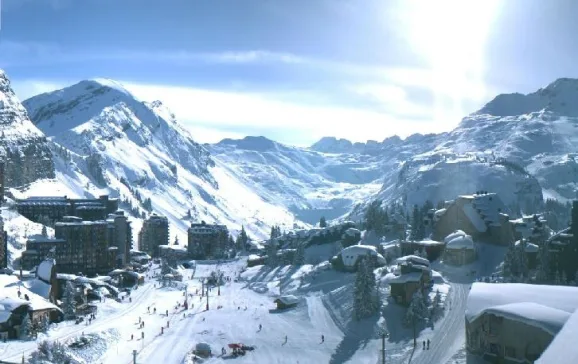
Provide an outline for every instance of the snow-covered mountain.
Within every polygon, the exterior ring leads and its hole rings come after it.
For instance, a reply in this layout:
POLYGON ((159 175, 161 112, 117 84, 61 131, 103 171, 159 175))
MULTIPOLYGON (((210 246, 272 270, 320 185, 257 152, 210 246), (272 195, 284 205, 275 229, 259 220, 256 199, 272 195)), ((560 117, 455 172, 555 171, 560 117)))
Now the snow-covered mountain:
POLYGON ((219 143, 208 146, 214 158, 240 179, 267 202, 286 208, 303 221, 313 224, 317 223, 322 215, 331 220, 347 214, 356 203, 376 194, 381 186, 382 173, 380 160, 352 154, 330 154, 302 148, 287 146, 262 137, 247 137, 240 140, 225 139, 219 143))
POLYGON ((147 199, 151 199, 153 211, 167 216, 171 224, 171 234, 178 234, 180 241, 186 241, 185 232, 189 222, 185 217, 190 209, 192 220, 223 223, 235 231, 243 223, 253 237, 265 237, 273 224, 293 228, 295 217, 283 207, 266 201, 229 172, 228 167, 213 159, 207 149, 194 141, 190 133, 177 122, 175 116, 159 101, 148 103, 139 100, 115 81, 99 79, 81 82, 61 90, 36 96, 23 102, 36 126, 45 133, 51 143, 56 169, 56 180, 41 180, 21 191, 21 195, 56 194, 80 195, 108 193, 121 199, 121 207, 136 216, 134 225, 138 230, 140 219, 147 208, 147 199))
POLYGON ((40 178, 54 178, 54 167, 46 138, 42 133, 29 119, 26 111, 16 96, 10 85, 10 82, 4 72, 0 69, 0 160, 5 160, 6 176, 6 185, 11 186, 20 186, 34 181, 40 178))

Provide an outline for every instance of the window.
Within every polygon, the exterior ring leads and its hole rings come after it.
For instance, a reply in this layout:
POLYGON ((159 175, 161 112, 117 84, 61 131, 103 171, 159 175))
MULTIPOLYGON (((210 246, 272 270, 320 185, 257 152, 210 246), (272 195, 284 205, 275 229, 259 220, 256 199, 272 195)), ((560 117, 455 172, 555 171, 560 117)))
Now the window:
POLYGON ((505 357, 516 358, 516 349, 513 347, 509 346, 505 346, 504 349, 504 355, 507 356, 505 357))

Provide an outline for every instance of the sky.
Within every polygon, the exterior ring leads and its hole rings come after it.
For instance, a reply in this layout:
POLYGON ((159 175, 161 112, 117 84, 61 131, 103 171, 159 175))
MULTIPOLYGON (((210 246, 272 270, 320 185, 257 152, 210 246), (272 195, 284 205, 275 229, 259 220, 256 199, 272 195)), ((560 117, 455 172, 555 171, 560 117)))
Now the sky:
POLYGON ((258 135, 291 145, 308 146, 324 136, 333 136, 354 141, 382 140, 395 134, 402 136, 448 131, 456 127, 464 116, 479 109, 499 93, 532 92, 560 77, 578 77, 578 22, 573 21, 578 11, 578 2, 571 0, 438 0, 174 0, 1 0, 0 67, 6 71, 19 98, 23 99, 92 78, 109 78, 119 81, 138 98, 146 101, 161 100, 175 113, 179 121, 191 130, 196 141, 211 143, 222 139, 258 135))

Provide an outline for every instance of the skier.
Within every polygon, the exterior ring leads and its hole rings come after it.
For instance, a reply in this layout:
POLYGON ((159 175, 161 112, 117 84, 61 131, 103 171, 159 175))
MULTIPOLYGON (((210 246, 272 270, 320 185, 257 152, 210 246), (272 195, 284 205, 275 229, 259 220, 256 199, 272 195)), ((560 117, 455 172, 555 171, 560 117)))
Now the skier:
POLYGON ((426 348, 426 342, 424 339, 423 344, 423 350, 427 349, 426 348))
POLYGON ((166 316, 168 317, 169 316, 168 309, 166 311, 166 316))
POLYGON ((324 335, 321 335, 321 342, 324 343, 324 335))
POLYGON ((223 356, 226 355, 226 350, 223 346, 222 348, 222 354, 223 356))
POLYGON ((260 323, 259 325, 259 331, 263 330, 262 329, 262 325, 260 323))
POLYGON ((156 306, 153 310, 153 313, 156 314, 156 306))
POLYGON ((430 341, 431 340, 427 339, 427 350, 429 350, 430 346, 430 341))
POLYGON ((134 334, 131 334, 131 342, 134 338, 134 334))

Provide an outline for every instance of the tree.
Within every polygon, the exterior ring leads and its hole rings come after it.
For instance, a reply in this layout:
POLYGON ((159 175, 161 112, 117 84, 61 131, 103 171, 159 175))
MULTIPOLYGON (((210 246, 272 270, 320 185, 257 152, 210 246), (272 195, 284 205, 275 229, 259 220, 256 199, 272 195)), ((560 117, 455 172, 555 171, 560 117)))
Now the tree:
POLYGON ((74 319, 76 316, 76 301, 75 297, 76 293, 72 282, 67 281, 65 289, 63 296, 63 312, 66 319, 74 319))
POLYGON ((300 266, 304 264, 305 264, 305 252, 304 243, 298 243, 295 253, 293 261, 293 265, 300 266))
POLYGON ((48 234, 46 226, 47 225, 43 225, 42 228, 41 235, 46 238, 47 236, 48 238, 48 234))
POLYGON ((516 249, 514 243, 512 243, 508 246, 508 250, 506 252, 502 268, 502 275, 506 278, 510 278, 516 275, 518 271, 516 255, 516 249))
POLYGON ((538 252, 538 263, 537 274, 536 278, 538 283, 544 284, 550 282, 551 278, 551 265, 550 246, 549 241, 545 240, 539 245, 538 252))
POLYGON ((527 245, 526 240, 522 238, 516 250, 516 257, 518 269, 518 274, 522 279, 522 283, 528 276, 528 270, 529 270, 527 257, 526 252, 527 245))
POLYGON ((429 313, 428 308, 426 305, 424 297, 421 289, 418 289, 413 295, 409 306, 406 312, 406 317, 405 315, 406 324, 413 326, 414 340, 414 347, 416 344, 416 326, 417 322, 428 319, 429 313))
POLYGON ((320 219, 319 223, 319 227, 322 228, 326 228, 327 226, 326 218, 323 215, 320 219))
POLYGON ((50 323, 49 320, 48 315, 43 315, 40 321, 39 330, 40 332, 45 333, 48 331, 50 323))
POLYGON ((358 320, 372 316, 379 308, 379 300, 374 272, 374 264, 373 259, 369 254, 363 257, 359 255, 358 260, 358 265, 355 280, 353 298, 354 299, 353 303, 354 317, 358 320))
POLYGON ((248 237, 243 225, 241 231, 238 236, 237 239, 236 244, 237 242, 237 250, 245 250, 247 249, 248 237))
POLYGON ((178 236, 175 235, 174 245, 177 246, 179 245, 179 241, 178 236))
POLYGON ((278 255, 278 250, 276 241, 271 240, 267 246, 267 259, 266 261, 268 266, 272 267, 276 267, 279 263, 277 253, 278 255))
POLYGON ((442 316, 444 309, 444 308, 442 304, 442 298, 439 289, 437 289, 434 297, 432 301, 432 304, 430 316, 433 320, 437 320, 438 319, 442 316))
POLYGON ((24 340, 30 339, 32 335, 32 323, 30 317, 30 316, 27 312, 24 316, 24 317, 20 326, 20 338, 24 340))

